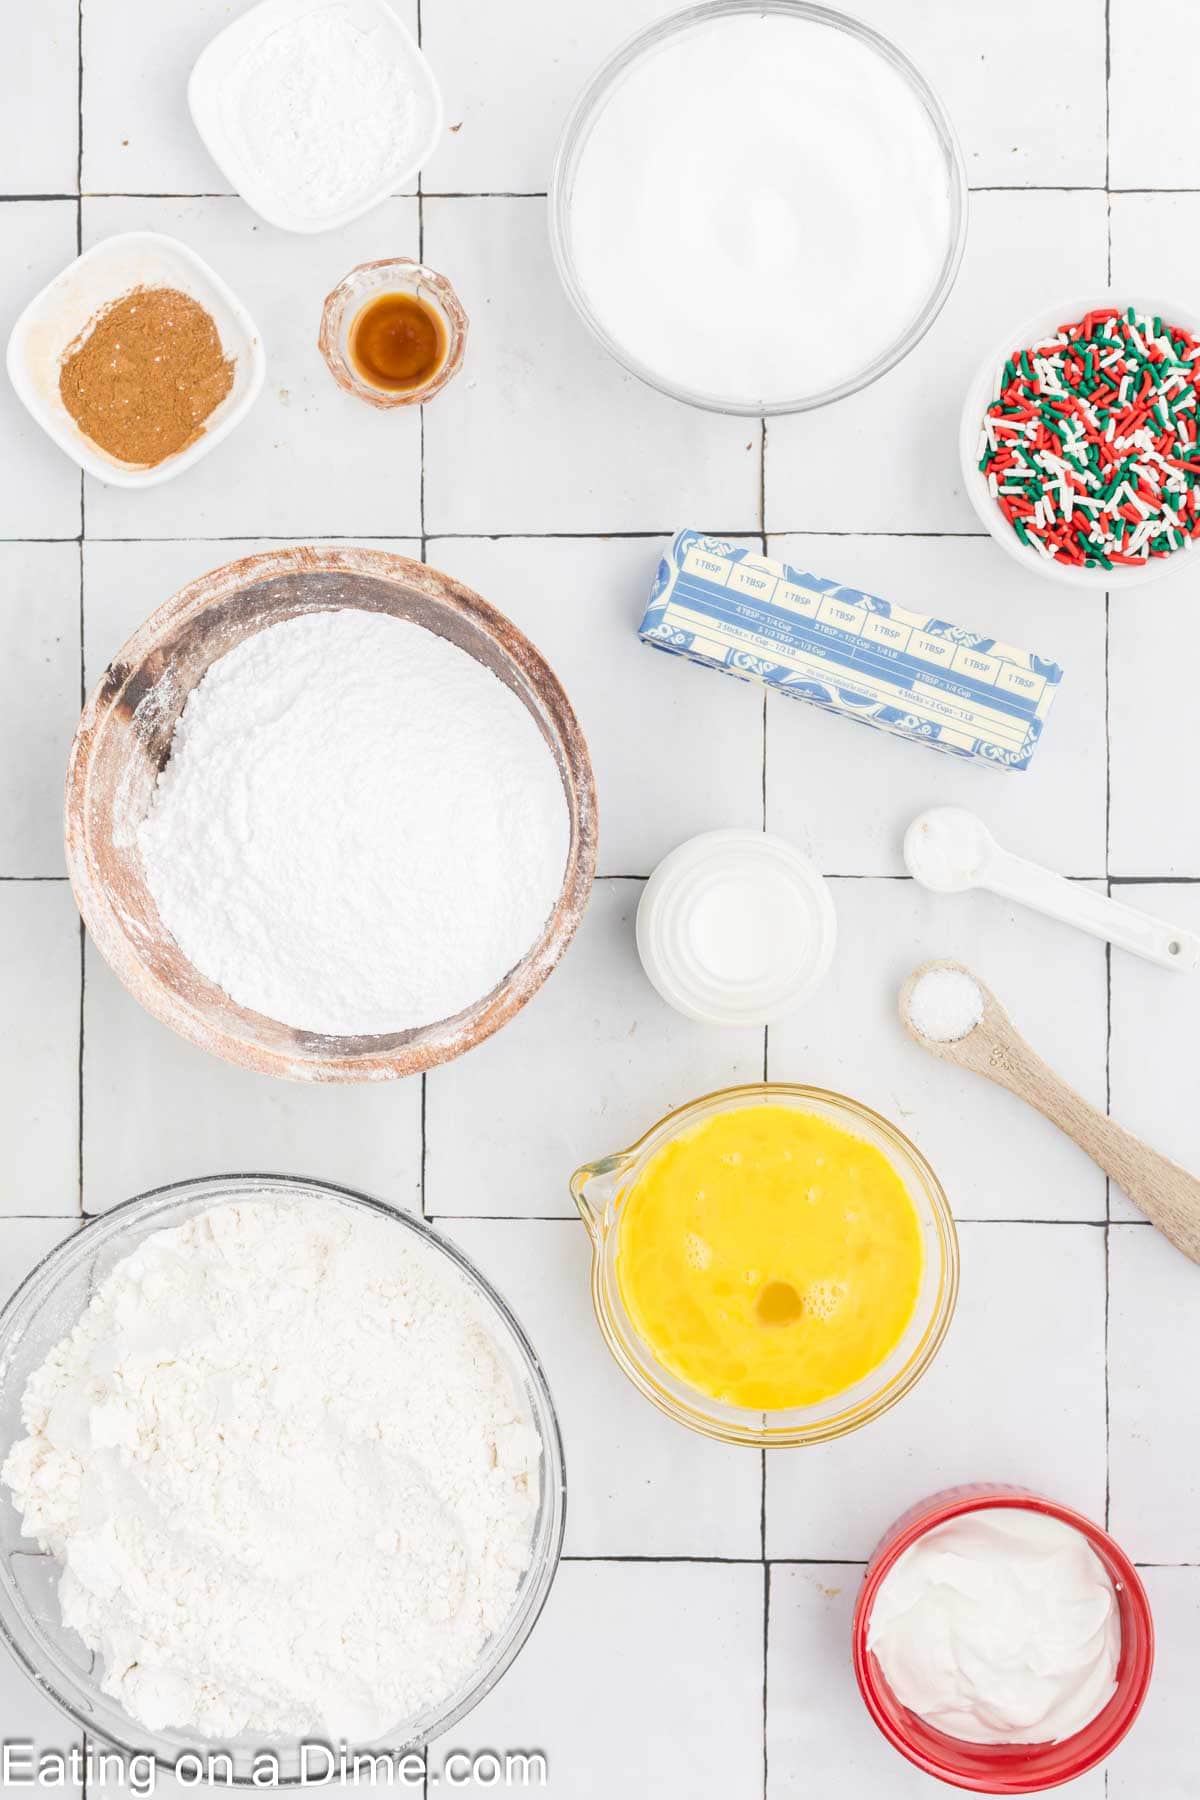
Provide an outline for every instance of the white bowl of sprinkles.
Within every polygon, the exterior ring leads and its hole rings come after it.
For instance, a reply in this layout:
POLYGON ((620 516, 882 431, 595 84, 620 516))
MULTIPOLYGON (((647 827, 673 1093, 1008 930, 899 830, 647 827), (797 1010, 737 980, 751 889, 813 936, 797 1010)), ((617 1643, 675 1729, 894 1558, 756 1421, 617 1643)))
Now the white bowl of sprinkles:
MULTIPOLYGON (((1102 591, 1141 586, 1191 562, 1200 521, 1200 312, 1175 302, 1112 292, 1059 301, 1014 327, 981 363, 967 390, 960 422, 959 447, 966 492, 982 524, 998 544, 1021 565, 1064 585, 1102 591), (1111 405, 1088 409, 1066 396, 1059 372, 1066 344, 1058 329, 1112 309, 1126 322, 1132 308, 1135 361, 1144 349, 1149 370, 1145 408, 1127 380, 1111 405), (993 401, 1001 395, 1011 360, 1024 350, 1052 344, 1057 354, 1030 359, 1025 384, 1036 391, 1059 442, 1030 434, 1030 419, 1017 415, 1011 428, 987 416, 993 401), (1120 455, 1121 480, 1107 482, 1090 463, 1086 446, 1098 435, 1120 455), (1051 544, 1064 525, 1089 562, 1068 562, 1051 544), (1001 509, 1004 500, 1027 525, 1023 535, 1001 509), (1195 351, 1178 349, 1178 330, 1197 340, 1195 351), (1160 442, 1165 431, 1173 440, 1165 452, 1160 442), (1006 437, 1020 449, 1004 452, 1006 437)), ((1092 375, 1102 394, 1108 370, 1125 364, 1102 340, 1092 375)))

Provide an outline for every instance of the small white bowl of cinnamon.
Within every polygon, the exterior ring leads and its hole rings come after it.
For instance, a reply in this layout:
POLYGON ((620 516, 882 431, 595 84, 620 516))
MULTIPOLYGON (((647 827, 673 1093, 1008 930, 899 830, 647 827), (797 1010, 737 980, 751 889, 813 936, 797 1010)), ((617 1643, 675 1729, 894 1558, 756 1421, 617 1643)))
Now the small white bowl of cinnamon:
POLYGON ((28 304, 14 326, 7 348, 7 370, 19 398, 51 438, 85 471, 112 485, 144 488, 173 478, 213 449, 242 420, 262 388, 266 360, 260 335, 248 312, 216 272, 183 242, 155 232, 130 232, 106 238, 71 263, 28 304))

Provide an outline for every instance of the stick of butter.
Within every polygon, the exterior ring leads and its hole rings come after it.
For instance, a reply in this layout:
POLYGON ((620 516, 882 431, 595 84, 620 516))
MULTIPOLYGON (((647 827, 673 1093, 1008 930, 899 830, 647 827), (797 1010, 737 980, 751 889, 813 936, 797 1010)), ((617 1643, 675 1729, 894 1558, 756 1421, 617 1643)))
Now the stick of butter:
POLYGON ((682 530, 663 559, 639 633, 650 646, 718 668, 888 732, 1007 770, 1024 770, 1031 760, 1063 673, 1055 663, 942 620, 910 613, 877 596, 794 568, 693 530, 682 530))

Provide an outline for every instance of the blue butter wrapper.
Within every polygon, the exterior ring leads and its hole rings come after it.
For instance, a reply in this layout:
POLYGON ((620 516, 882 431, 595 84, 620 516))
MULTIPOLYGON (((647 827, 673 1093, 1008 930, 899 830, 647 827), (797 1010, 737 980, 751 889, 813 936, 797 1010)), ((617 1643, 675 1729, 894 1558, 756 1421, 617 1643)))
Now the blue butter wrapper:
POLYGON ((661 563, 640 630, 641 639, 654 648, 721 669, 870 726, 1002 769, 1023 770, 1029 765, 1063 674, 1057 663, 941 619, 909 612, 878 596, 767 558, 722 539, 683 529, 661 563))

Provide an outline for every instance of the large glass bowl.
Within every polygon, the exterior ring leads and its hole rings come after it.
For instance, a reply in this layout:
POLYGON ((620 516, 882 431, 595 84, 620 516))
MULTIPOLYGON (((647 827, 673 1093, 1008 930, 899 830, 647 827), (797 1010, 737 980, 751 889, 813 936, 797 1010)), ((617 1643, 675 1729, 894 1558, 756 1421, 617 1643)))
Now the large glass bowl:
MULTIPOLYGON (((706 0, 657 23, 628 40, 593 74, 568 118, 557 151, 549 192, 549 228, 554 261, 569 298, 596 338, 619 363, 649 385, 685 403, 717 412, 754 416, 785 414, 817 408, 867 387, 905 357, 928 331, 951 291, 964 251, 967 220, 967 180, 963 159, 949 115, 925 77, 894 43, 861 21, 809 0, 706 0), (777 14, 822 25, 860 41, 900 74, 928 117, 941 154, 949 206, 949 228, 938 275, 914 318, 892 343, 851 376, 827 388, 767 403, 753 396, 738 400, 677 385, 631 355, 601 324, 583 287, 572 251, 571 217, 576 177, 589 136, 614 93, 633 67, 665 45, 715 18, 740 13, 777 14)), ((621 256, 621 244, 613 243, 613 256, 621 256)))
POLYGON ((879 1417, 910 1391, 936 1356, 954 1313, 959 1283, 959 1254, 956 1228, 947 1195, 921 1152, 890 1122, 860 1102, 822 1089, 783 1083, 762 1083, 726 1089, 693 1101, 663 1118, 632 1146, 577 1169, 570 1190, 592 1239, 591 1295, 600 1330, 617 1363, 637 1388, 667 1415, 702 1434, 727 1442, 763 1447, 808 1445, 839 1437, 879 1417), (817 1404, 762 1412, 714 1400, 667 1370, 636 1331, 622 1298, 617 1267, 621 1209, 651 1158, 662 1146, 720 1111, 765 1104, 784 1105, 822 1118, 879 1149, 903 1181, 918 1217, 923 1253, 921 1284, 913 1314, 899 1343, 877 1367, 852 1387, 817 1404))
MULTIPOLYGON (((557 1569, 565 1520, 565 1467, 557 1418, 541 1365, 524 1332, 500 1295, 455 1247, 442 1240, 420 1220, 349 1190, 291 1177, 248 1175, 197 1179, 154 1190, 116 1208, 53 1250, 24 1282, 0 1314, 0 1461, 21 1432, 20 1400, 29 1376, 80 1317, 99 1283, 148 1235, 233 1199, 305 1200, 384 1218, 431 1258, 448 1265, 485 1305, 492 1333, 541 1440, 539 1500, 528 1564, 506 1625, 486 1643, 477 1665, 447 1700, 395 1725, 376 1744, 357 1748, 399 1751, 428 1740, 458 1722, 495 1685, 522 1647, 542 1609, 557 1569)), ((248 1786, 253 1751, 270 1750, 278 1760, 281 1782, 300 1780, 299 1744, 293 1740, 248 1737, 219 1743, 175 1730, 152 1731, 135 1721, 100 1687, 97 1660, 77 1635, 61 1624, 57 1594, 59 1564, 20 1531, 20 1517, 6 1488, 0 1492, 0 1628, 7 1645, 38 1686, 80 1727, 130 1755, 150 1752, 165 1771, 185 1752, 229 1751, 236 1784, 248 1786)))

